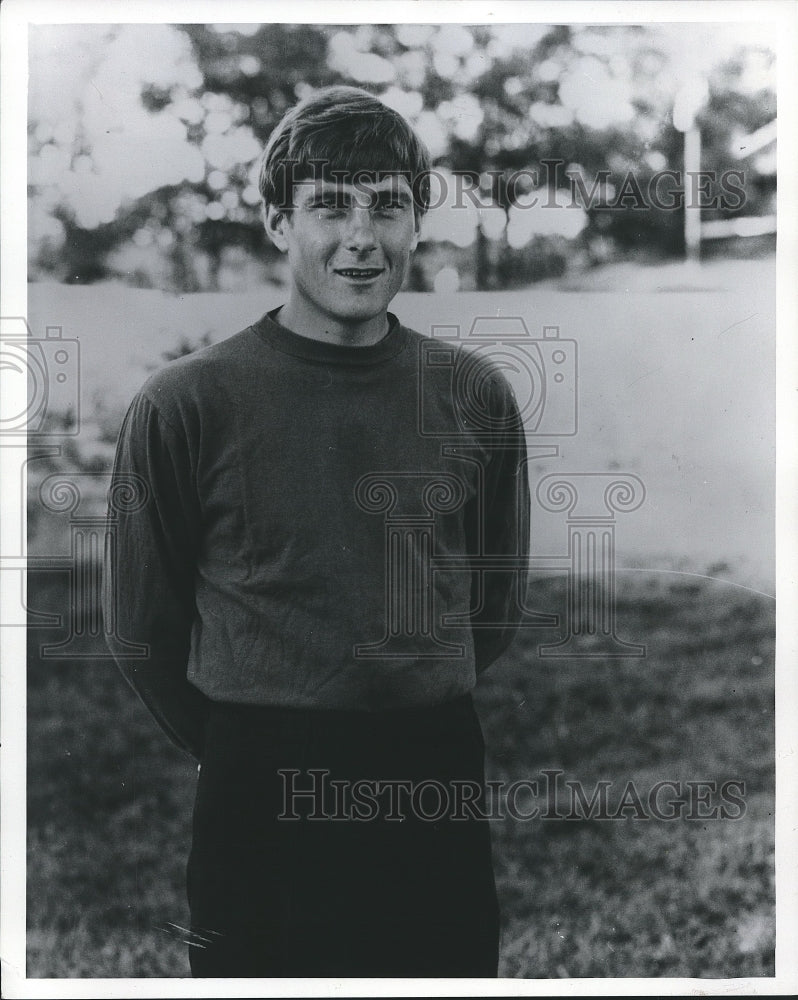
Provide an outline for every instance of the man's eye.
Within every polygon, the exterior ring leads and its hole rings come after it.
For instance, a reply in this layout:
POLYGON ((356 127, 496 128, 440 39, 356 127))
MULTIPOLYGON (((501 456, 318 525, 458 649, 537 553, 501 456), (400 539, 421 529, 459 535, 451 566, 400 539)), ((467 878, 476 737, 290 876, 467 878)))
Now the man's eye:
POLYGON ((392 201, 383 203, 379 206, 381 210, 393 213, 397 212, 402 210, 404 206, 401 201, 392 201))
POLYGON ((334 199, 326 199, 316 203, 313 207, 317 210, 321 210, 329 212, 340 212, 345 210, 345 205, 341 202, 334 199))

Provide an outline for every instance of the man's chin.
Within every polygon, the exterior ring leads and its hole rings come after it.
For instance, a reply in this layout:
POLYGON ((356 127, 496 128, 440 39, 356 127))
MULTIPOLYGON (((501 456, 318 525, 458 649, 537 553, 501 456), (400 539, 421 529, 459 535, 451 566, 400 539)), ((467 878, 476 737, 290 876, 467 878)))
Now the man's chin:
POLYGON ((349 308, 338 310, 334 315, 339 322, 344 324, 349 323, 361 324, 370 322, 386 316, 389 303, 381 303, 378 307, 371 303, 363 303, 361 304, 354 304, 349 308))

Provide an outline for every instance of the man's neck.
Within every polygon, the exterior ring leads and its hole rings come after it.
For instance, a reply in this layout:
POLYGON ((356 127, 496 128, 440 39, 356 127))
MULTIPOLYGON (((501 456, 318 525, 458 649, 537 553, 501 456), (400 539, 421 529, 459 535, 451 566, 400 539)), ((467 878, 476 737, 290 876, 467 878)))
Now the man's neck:
POLYGON ((307 315, 305 311, 289 300, 277 313, 275 318, 280 324, 294 333, 312 339, 341 346, 358 347, 366 347, 377 343, 387 335, 390 326, 386 312, 362 322, 342 323, 316 315, 307 315))

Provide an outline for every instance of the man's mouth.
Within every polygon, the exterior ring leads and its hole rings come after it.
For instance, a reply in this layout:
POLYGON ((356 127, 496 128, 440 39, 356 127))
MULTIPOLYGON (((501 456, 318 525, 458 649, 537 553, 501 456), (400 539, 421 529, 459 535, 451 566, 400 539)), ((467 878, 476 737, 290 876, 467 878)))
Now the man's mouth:
POLYGON ((354 280, 363 281, 373 280, 381 275, 384 269, 380 268, 366 268, 355 267, 351 268, 340 268, 335 270, 337 274, 346 278, 354 280))

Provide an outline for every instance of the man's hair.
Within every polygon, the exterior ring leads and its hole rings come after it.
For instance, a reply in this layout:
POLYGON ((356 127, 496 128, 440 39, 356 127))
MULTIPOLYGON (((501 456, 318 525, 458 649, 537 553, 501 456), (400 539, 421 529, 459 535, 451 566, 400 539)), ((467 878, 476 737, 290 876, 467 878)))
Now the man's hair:
POLYGON ((309 180, 330 180, 344 182, 358 176, 366 175, 376 180, 383 176, 402 175, 407 179, 412 191, 416 215, 420 216, 427 210, 430 200, 430 158, 428 150, 404 117, 363 89, 346 86, 333 86, 318 91, 289 110, 274 129, 262 156, 259 179, 259 189, 266 209, 271 204, 288 211, 293 205, 293 184, 309 180))

